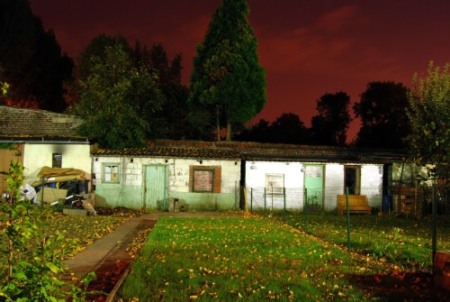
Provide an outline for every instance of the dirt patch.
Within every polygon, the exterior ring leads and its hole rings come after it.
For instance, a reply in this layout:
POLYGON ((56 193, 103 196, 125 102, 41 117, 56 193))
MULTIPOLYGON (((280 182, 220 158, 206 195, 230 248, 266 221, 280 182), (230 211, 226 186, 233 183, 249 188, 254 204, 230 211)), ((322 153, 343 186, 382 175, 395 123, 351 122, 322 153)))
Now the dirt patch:
POLYGON ((88 287, 88 292, 97 293, 88 297, 88 301, 95 301, 99 302, 107 300, 106 299, 127 269, 139 253, 149 233, 155 224, 157 220, 143 219, 135 230, 135 231, 129 234, 107 257, 95 271, 97 279, 90 283, 88 287))
POLYGON ((421 301, 439 302, 450 301, 450 292, 437 288, 434 284, 432 275, 424 272, 405 273, 401 272, 394 272, 389 275, 384 274, 370 275, 350 275, 349 277, 352 283, 364 290, 365 293, 370 297, 377 298, 383 301, 406 301, 410 302, 421 301))

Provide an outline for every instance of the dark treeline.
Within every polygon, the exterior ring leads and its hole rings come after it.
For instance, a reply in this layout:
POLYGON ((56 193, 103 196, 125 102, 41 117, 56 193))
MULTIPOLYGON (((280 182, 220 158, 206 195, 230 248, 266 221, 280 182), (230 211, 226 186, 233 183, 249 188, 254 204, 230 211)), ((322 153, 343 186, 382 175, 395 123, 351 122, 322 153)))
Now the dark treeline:
POLYGON ((262 119, 250 128, 242 130, 236 137, 237 140, 262 142, 319 145, 340 146, 351 144, 359 147, 400 149, 406 146, 406 138, 410 131, 408 123, 406 111, 409 106, 408 97, 408 90, 402 83, 387 82, 371 82, 367 85, 367 89, 361 95, 360 101, 353 104, 353 110, 355 117, 360 119, 361 126, 355 140, 347 143, 347 131, 352 120, 350 109, 350 98, 344 91, 333 94, 328 93, 323 95, 317 102, 316 108, 318 113, 311 118, 311 127, 307 128, 297 115, 290 113, 284 113, 271 123, 262 119))
MULTIPOLYGON (((181 83, 182 59, 181 53, 169 59, 163 44, 156 43, 148 47, 137 40, 133 46, 121 35, 114 36, 100 35, 94 38, 74 61, 63 53, 52 31, 44 30, 41 20, 33 14, 27 0, 0 0, 0 83, 9 83, 8 95, 0 97, 0 104, 18 107, 38 108, 58 112, 67 112, 81 115, 86 121, 83 134, 96 138, 104 145, 111 147, 121 147, 145 145, 145 141, 152 138, 213 140, 220 136, 221 130, 230 128, 230 109, 224 110, 216 99, 214 106, 207 106, 200 93, 199 101, 191 103, 193 87, 186 87, 181 83)), ((278 143, 343 146, 350 143, 360 147, 405 148, 405 138, 409 132, 406 114, 408 90, 402 83, 386 82, 370 82, 358 101, 352 103, 346 92, 326 93, 316 101, 316 114, 311 119, 309 129, 295 113, 284 113, 273 121, 262 120, 246 128, 240 116, 233 122, 233 140, 278 143), (355 141, 348 143, 347 132, 353 116, 362 122, 355 141)), ((227 58, 236 58, 236 54, 232 56, 233 45, 226 45, 227 52, 224 56, 225 68, 234 68, 227 58)), ((213 42, 215 38, 209 35, 201 49, 204 56, 207 47, 217 47, 213 42)), ((220 29, 222 21, 213 19, 212 28, 220 29)), ((239 110, 232 109, 239 113, 246 107, 244 102, 239 110)), ((224 9, 234 10, 228 2, 224 9)), ((217 73, 221 66, 211 65, 217 73)), ((197 72, 196 84, 202 81, 197 72)), ((250 40, 249 45, 256 46, 256 41, 250 40)), ((221 73, 222 78, 226 79, 226 73, 221 73)), ((234 1, 242 5, 246 1, 234 1)), ((205 58, 208 65, 212 61, 205 58)))

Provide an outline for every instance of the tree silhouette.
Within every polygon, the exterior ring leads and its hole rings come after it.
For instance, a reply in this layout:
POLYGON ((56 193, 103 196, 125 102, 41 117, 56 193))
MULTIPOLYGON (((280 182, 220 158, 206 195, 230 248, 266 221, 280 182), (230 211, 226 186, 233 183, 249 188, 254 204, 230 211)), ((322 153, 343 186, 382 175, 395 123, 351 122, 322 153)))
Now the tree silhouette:
POLYGON ((360 102, 355 103, 353 107, 356 117, 360 118, 362 125, 355 141, 355 145, 362 147, 385 148, 403 148, 406 146, 405 139, 410 130, 405 110, 409 107, 407 94, 408 90, 402 83, 386 82, 372 82, 368 84, 366 91, 361 96, 360 102))
POLYGON ((349 111, 350 98, 345 92, 338 92, 334 94, 324 94, 317 102, 316 108, 319 113, 311 118, 311 127, 310 131, 311 135, 311 143, 317 145, 345 145, 346 141, 346 133, 351 119, 349 111))
POLYGON ((157 81, 165 100, 159 113, 148 121, 152 126, 153 132, 148 134, 153 138, 159 138, 180 139, 191 136, 191 126, 187 119, 189 107, 187 102, 189 94, 188 89, 181 83, 182 61, 181 54, 177 54, 170 63, 165 49, 162 44, 158 43, 153 45, 150 50, 142 46, 137 41, 134 51, 137 65, 143 65, 157 74, 157 81))
POLYGON ((248 128, 243 129, 241 132, 236 135, 235 139, 240 141, 244 141, 267 142, 271 142, 270 128, 270 124, 268 120, 260 119, 258 123, 248 128))
POLYGON ((284 113, 279 117, 271 124, 270 131, 270 135, 272 142, 277 143, 300 144, 304 144, 308 142, 308 134, 307 129, 304 124, 296 114, 290 113, 284 113))
POLYGON ((41 20, 32 13, 29 2, 25 0, 1 0, 0 5, 0 81, 10 84, 8 99, 13 106, 28 107, 34 107, 61 112, 66 108, 63 96, 64 92, 63 84, 65 80, 70 78, 73 64, 70 58, 63 54, 53 32, 44 30, 41 20))
POLYGON ((249 129, 244 130, 236 136, 236 139, 240 141, 254 141, 268 143, 304 144, 309 143, 308 130, 304 124, 296 114, 290 113, 284 113, 271 123, 263 119, 249 129))

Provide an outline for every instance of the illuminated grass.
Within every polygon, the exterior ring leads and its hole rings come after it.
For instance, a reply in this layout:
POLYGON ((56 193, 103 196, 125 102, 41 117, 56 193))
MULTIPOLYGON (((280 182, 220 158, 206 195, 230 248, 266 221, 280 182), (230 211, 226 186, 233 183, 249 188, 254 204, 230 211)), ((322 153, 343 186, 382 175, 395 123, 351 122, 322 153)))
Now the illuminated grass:
MULTIPOLYGON (((419 221, 411 218, 397 217, 393 215, 382 216, 368 215, 350 215, 350 246, 352 250, 364 255, 368 254, 381 259, 385 259, 391 263, 409 269, 431 271, 432 263, 431 239, 432 235, 431 224, 431 216, 419 221)), ((277 219, 298 229, 303 230, 326 241, 347 247, 347 223, 346 216, 338 216, 334 214, 319 214, 285 213, 275 213, 277 219)), ((450 224, 448 218, 440 217, 438 223, 437 250, 450 250, 450 224)))
MULTIPOLYGON (((117 216, 90 216, 82 217, 78 216, 74 217, 70 216, 66 216, 58 213, 46 212, 41 214, 43 215, 45 223, 38 226, 40 234, 39 238, 30 238, 28 247, 32 249, 41 243, 42 237, 52 241, 57 237, 59 238, 52 247, 58 250, 58 256, 63 260, 72 256, 84 249, 90 244, 114 230, 119 225, 125 222, 129 218, 117 216)), ((6 254, 7 240, 7 235, 5 230, 7 218, 5 215, 0 215, 0 246, 4 248, 4 252, 0 253, 0 277, 3 279, 6 274, 7 252, 6 254)), ((25 253, 27 251, 20 251, 25 253)))
POLYGON ((353 259, 343 250, 323 243, 304 233, 270 219, 246 218, 163 218, 157 223, 143 249, 141 256, 133 266, 130 274, 126 279, 118 295, 125 301, 130 301, 134 298, 144 301, 210 301, 264 301, 268 300, 287 301, 311 301, 332 300, 365 301, 363 294, 349 283, 345 274, 358 271, 373 272, 383 269, 377 265, 359 262, 353 259))

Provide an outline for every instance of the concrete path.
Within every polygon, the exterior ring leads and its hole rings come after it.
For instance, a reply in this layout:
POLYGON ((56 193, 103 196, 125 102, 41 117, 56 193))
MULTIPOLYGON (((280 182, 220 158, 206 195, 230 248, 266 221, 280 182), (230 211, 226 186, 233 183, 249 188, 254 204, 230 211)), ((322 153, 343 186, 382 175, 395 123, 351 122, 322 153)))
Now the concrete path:
POLYGON ((79 253, 65 262, 69 271, 79 277, 96 270, 96 269, 109 254, 113 253, 115 249, 119 248, 120 244, 124 242, 126 237, 137 232, 135 231, 141 223, 143 219, 152 219, 157 220, 157 217, 149 218, 145 216, 132 218, 104 237, 95 241, 84 250, 79 253))
POLYGON ((87 273, 95 271, 108 256, 118 249, 128 236, 133 235, 137 232, 138 227, 142 224, 143 220, 152 220, 156 221, 161 217, 220 217, 239 216, 239 213, 204 212, 180 212, 176 213, 162 212, 157 212, 149 214, 131 218, 126 222, 110 233, 102 238, 97 240, 87 247, 87 248, 65 262, 68 268, 68 271, 79 277, 86 275, 87 273))

